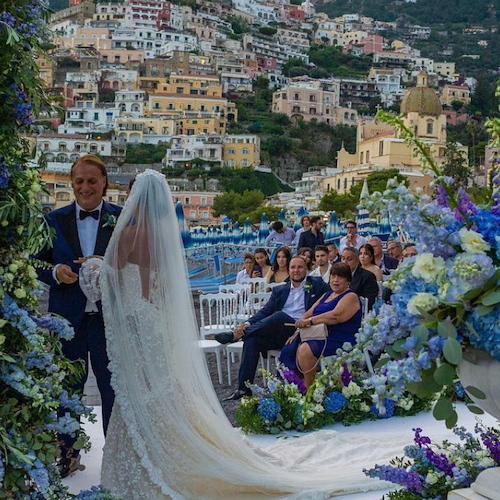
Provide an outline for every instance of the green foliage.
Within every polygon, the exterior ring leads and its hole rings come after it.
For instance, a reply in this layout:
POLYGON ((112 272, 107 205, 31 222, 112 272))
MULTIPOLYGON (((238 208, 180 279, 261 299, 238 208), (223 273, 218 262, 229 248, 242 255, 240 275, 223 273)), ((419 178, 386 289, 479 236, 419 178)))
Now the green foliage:
POLYGON ((442 165, 444 175, 451 177, 455 180, 455 186, 466 189, 474 175, 473 170, 468 166, 464 151, 461 151, 456 143, 448 141, 445 148, 444 161, 442 165))
POLYGON ((237 16, 231 16, 227 19, 231 24, 234 34, 239 35, 250 32, 251 31, 251 27, 247 20, 241 17, 237 16))
POLYGON ((133 164, 148 164, 161 163, 166 153, 167 144, 161 143, 157 145, 140 143, 141 144, 128 144, 127 147, 125 162, 133 164))
MULTIPOLYGON (((339 194, 337 191, 333 190, 323 196, 319 206, 319 210, 328 211, 335 210, 341 217, 345 217, 348 212, 355 212, 360 200, 360 196, 363 184, 362 182, 358 182, 351 186, 349 193, 343 194, 339 194)), ((371 193, 377 191, 382 192, 386 189, 387 181, 390 179, 396 178, 399 184, 408 182, 405 177, 401 175, 397 169, 388 169, 382 171, 374 172, 367 177, 368 188, 371 193)))
POLYGON ((272 36, 276 34, 277 33, 277 29, 272 27, 266 26, 262 26, 260 27, 259 28, 259 33, 260 33, 266 36, 272 36))
POLYGON ((214 198, 213 211, 214 216, 226 215, 234 221, 238 221, 243 224, 249 216, 251 224, 260 222, 263 212, 267 215, 269 220, 277 219, 281 210, 276 207, 264 205, 264 196, 262 191, 254 190, 247 190, 242 193, 238 193, 233 191, 226 192, 214 198))

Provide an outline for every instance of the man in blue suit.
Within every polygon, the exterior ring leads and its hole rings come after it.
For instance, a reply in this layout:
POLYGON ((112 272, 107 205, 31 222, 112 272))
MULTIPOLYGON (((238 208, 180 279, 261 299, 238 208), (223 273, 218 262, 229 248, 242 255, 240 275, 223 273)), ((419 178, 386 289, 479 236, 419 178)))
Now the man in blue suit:
POLYGON ((290 282, 285 285, 273 288, 271 296, 267 304, 246 322, 235 330, 234 334, 221 334, 215 335, 215 339, 222 343, 229 343, 242 339, 244 343, 241 363, 239 373, 239 382, 238 389, 226 400, 236 400, 251 393, 246 383, 253 383, 259 359, 259 353, 282 348, 296 330, 294 326, 285 326, 285 324, 292 325, 330 288, 321 278, 306 278, 307 268, 305 261, 302 257, 295 257, 291 259, 289 268, 290 282))
MULTIPOLYGON (((110 383, 111 375, 108 368, 109 360, 107 354, 101 303, 95 303, 87 300, 78 283, 78 274, 81 263, 91 256, 103 256, 112 234, 113 228, 121 208, 103 201, 108 185, 107 169, 100 158, 94 155, 85 155, 75 162, 71 169, 72 185, 76 202, 49 213, 46 217, 49 224, 55 231, 52 247, 45 248, 35 257, 52 265, 49 269, 38 269, 39 279, 50 286, 49 297, 49 311, 60 315, 69 320, 75 331, 75 337, 69 341, 61 340, 64 355, 71 361, 79 361, 84 363, 84 375, 71 389, 82 392, 88 375, 88 361, 89 354, 101 396, 104 431, 106 433, 114 400, 114 393, 110 383)), ((83 467, 79 465, 79 451, 73 449, 74 439, 67 435, 61 435, 61 458, 59 464, 60 474, 64 477, 83 467)), ((64 416, 65 410, 61 409, 60 413, 64 416)))

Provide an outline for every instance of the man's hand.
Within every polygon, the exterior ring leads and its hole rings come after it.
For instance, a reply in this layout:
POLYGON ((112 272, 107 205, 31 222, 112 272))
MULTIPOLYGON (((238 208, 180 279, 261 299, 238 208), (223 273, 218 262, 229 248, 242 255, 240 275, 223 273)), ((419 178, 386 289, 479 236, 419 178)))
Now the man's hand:
POLYGON ((235 328, 234 333, 234 335, 237 340, 241 339, 244 336, 244 332, 249 325, 246 323, 243 324, 235 328))
POLYGON ((71 268, 71 267, 65 264, 62 264, 57 267, 56 274, 57 280, 61 283, 68 284, 72 284, 76 282, 78 278, 78 274, 74 273, 71 268))
POLYGON ((81 257, 79 258, 73 261, 73 262, 78 264, 82 264, 88 260, 94 258, 101 259, 102 261, 103 257, 104 256, 95 255, 91 255, 93 256, 81 257))

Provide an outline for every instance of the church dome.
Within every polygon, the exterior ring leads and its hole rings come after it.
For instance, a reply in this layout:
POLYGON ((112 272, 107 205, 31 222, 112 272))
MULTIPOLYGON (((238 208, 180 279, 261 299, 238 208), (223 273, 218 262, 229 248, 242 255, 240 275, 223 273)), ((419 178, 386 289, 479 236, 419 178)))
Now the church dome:
POLYGON ((417 113, 421 116, 430 116, 439 117, 442 113, 443 109, 439 98, 433 90, 427 86, 427 75, 425 72, 421 72, 417 78, 417 86, 409 90, 404 97, 401 103, 401 113, 407 115, 413 112, 417 113))

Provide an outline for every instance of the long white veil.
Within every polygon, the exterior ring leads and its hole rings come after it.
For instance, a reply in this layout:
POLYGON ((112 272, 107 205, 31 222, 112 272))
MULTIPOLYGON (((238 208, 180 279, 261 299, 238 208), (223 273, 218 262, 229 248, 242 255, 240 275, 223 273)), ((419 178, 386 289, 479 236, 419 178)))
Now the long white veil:
POLYGON ((318 432, 261 450, 250 444, 228 421, 214 391, 203 352, 198 347, 197 328, 180 234, 170 191, 164 176, 149 170, 138 176, 118 223, 106 253, 100 278, 109 354, 116 400, 105 448, 102 473, 102 483, 126 499, 162 500, 167 498, 203 500, 281 498, 314 500, 341 494, 385 488, 385 483, 365 477, 362 470, 401 451, 403 443, 387 444, 387 435, 365 434, 318 432))

